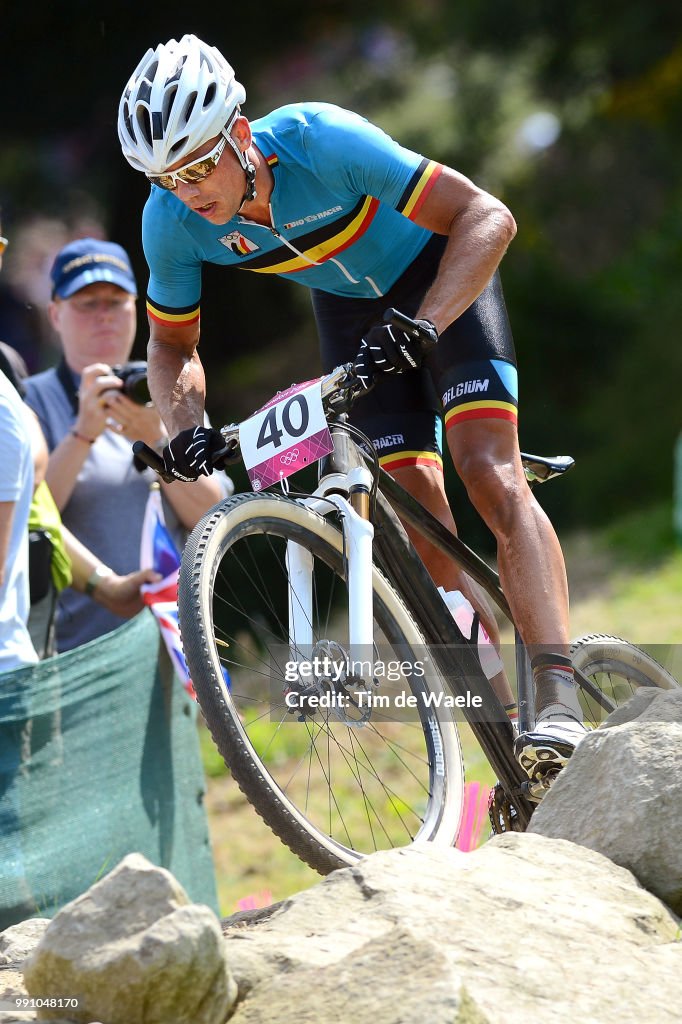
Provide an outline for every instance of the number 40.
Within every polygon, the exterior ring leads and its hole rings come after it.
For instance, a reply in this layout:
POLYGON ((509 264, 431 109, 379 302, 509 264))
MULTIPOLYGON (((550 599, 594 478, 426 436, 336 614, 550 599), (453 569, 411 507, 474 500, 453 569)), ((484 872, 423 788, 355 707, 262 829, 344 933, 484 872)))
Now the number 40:
POLYGON ((304 395, 295 395, 286 402, 283 406, 277 405, 270 409, 264 417, 258 436, 256 448, 260 449, 271 443, 276 448, 281 446, 283 434, 296 438, 304 434, 308 426, 309 420, 309 410, 304 395), (297 425, 292 421, 292 410, 294 406, 298 406, 300 421, 297 425), (281 429, 278 423, 278 413, 281 409, 281 429))

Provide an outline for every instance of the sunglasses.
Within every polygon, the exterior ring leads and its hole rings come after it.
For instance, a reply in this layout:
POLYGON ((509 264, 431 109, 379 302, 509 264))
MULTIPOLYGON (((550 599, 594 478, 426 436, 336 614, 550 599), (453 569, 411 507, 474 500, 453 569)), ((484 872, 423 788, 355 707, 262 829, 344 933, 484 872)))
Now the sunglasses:
POLYGON ((8 239, 6 237, 0 236, 0 254, 4 253, 4 252, 7 247, 9 243, 8 239))
POLYGON ((184 183, 191 184, 204 180, 214 171, 222 155, 228 140, 223 135, 212 151, 201 158, 173 171, 158 176, 146 175, 150 182, 166 190, 176 190, 178 180, 184 183))

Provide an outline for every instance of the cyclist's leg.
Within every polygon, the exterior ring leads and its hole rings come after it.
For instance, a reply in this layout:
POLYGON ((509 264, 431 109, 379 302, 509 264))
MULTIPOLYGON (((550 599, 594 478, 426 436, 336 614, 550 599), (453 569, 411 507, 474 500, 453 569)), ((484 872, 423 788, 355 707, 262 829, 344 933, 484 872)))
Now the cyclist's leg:
MULTIPOLYGON (((446 495, 441 461, 432 466, 411 462, 408 452, 398 450, 380 459, 381 464, 397 481, 447 528, 456 536, 457 530, 453 514, 446 495)), ((460 590, 479 612, 483 624, 494 644, 499 647, 499 629, 487 597, 481 587, 438 548, 406 524, 406 529, 411 540, 435 582, 446 591, 460 590)))
POLYGON ((497 274, 479 299, 444 333, 428 362, 444 406, 448 443, 455 465, 472 502, 496 538, 501 581, 517 625, 531 656, 536 686, 536 711, 539 719, 577 721, 581 713, 568 652, 568 594, 563 556, 555 531, 527 485, 521 463, 517 433, 517 380, 513 343, 497 274))
POLYGON ((554 529, 526 483, 519 453, 515 425, 504 421, 482 418, 453 424, 448 431, 448 442, 455 466, 473 504, 496 538, 500 578, 517 625, 532 656, 542 652, 567 655, 569 642, 567 585, 563 557, 554 529))

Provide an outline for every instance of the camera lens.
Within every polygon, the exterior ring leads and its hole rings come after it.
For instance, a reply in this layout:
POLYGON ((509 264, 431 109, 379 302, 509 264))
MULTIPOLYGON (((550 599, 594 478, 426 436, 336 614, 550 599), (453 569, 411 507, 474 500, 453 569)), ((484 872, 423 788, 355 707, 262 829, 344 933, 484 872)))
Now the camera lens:
POLYGON ((144 405, 151 401, 151 397, 149 391, 146 371, 132 371, 123 382, 123 391, 125 395, 138 404, 144 405))
POLYGON ((112 366, 112 372, 122 381, 122 391, 128 398, 140 405, 144 405, 151 401, 147 379, 147 365, 145 361, 134 361, 121 365, 112 366))

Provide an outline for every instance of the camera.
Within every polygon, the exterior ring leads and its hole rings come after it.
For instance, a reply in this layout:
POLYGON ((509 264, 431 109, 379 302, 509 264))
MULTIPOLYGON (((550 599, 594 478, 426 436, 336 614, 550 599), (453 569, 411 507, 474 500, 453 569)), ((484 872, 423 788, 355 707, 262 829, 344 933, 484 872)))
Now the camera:
POLYGON ((124 364, 117 365, 112 367, 112 373, 121 380, 123 393, 134 402, 141 405, 145 405, 151 401, 147 379, 147 363, 143 361, 131 361, 124 364))

